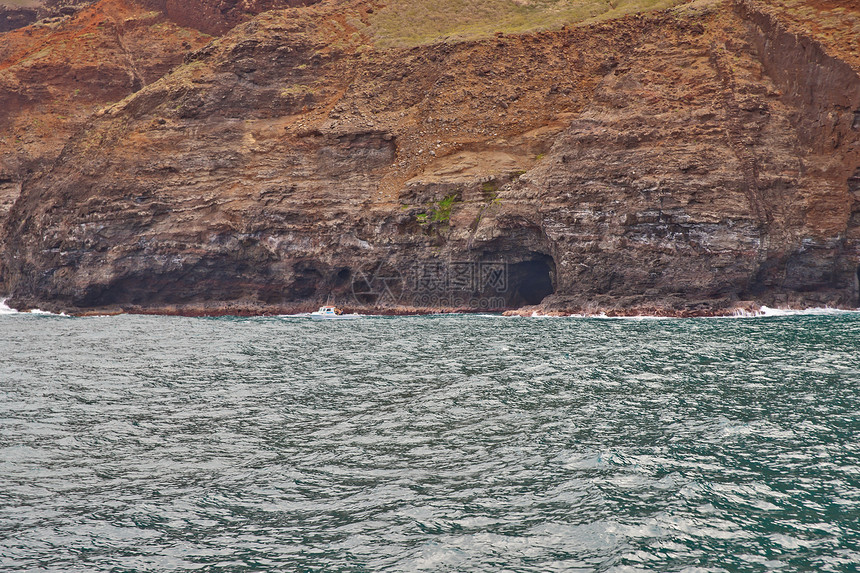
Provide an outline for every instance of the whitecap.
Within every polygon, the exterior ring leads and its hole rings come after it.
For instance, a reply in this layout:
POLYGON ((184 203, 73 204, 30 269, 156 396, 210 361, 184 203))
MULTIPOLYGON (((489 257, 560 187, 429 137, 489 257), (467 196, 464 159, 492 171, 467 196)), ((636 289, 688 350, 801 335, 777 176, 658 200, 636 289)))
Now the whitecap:
POLYGON ((13 309, 5 304, 7 299, 3 298, 4 299, 0 299, 0 315, 9 314, 17 314, 18 312, 17 310, 13 309))
POLYGON ((860 309, 854 309, 850 310, 833 308, 828 306, 822 307, 811 307, 803 309, 795 309, 773 308, 764 305, 755 310, 736 309, 732 315, 726 317, 731 318, 749 318, 772 317, 799 316, 831 315, 860 313, 860 309))
POLYGON ((532 314, 528 317, 531 318, 540 318, 544 319, 551 318, 559 318, 559 316, 540 313, 540 312, 536 310, 532 312, 532 314))
MULTIPOLYGON (((4 299, 0 299, 0 315, 16 314, 20 314, 19 311, 8 306, 6 303, 7 298, 2 298, 4 299)), ((68 315, 64 313, 57 314, 46 311, 39 309, 32 309, 28 313, 39 315, 62 316, 67 317, 68 315)))
POLYGON ((46 311, 39 309, 31 309, 29 312, 30 314, 50 316, 57 316, 66 317, 70 316, 63 312, 59 313, 60 314, 49 312, 51 311, 46 311))

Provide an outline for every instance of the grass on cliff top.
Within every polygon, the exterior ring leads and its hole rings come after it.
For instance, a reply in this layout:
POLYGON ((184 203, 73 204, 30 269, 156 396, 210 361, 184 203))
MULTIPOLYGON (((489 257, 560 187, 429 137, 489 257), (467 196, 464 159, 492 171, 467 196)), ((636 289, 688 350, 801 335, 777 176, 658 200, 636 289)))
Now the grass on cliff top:
POLYGON ((488 36, 497 32, 518 33, 547 29, 559 28, 563 25, 608 19, 630 13, 668 8, 682 3, 687 0, 389 0, 385 6, 374 15, 371 27, 377 44, 382 47, 406 47, 446 40, 467 40, 488 36))
POLYGON ((40 0, 0 0, 0 7, 13 8, 32 8, 41 6, 44 2, 40 0))

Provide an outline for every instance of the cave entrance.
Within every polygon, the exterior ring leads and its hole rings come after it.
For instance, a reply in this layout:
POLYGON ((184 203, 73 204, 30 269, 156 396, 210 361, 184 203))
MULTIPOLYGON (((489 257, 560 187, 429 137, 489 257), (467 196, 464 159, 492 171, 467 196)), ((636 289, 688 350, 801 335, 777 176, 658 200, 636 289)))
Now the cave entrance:
POLYGON ((513 306, 534 305, 538 304, 547 296, 554 293, 554 282, 556 270, 554 260, 550 256, 538 254, 535 258, 518 263, 509 265, 509 284, 512 295, 509 303, 513 306))

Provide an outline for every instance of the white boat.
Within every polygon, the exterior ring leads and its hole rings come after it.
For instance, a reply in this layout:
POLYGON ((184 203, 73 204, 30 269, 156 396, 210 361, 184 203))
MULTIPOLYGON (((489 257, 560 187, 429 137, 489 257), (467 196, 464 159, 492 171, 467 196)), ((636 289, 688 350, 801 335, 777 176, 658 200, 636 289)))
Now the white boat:
POLYGON ((362 315, 354 314, 344 314, 343 311, 333 306, 322 306, 319 310, 309 314, 310 318, 320 320, 354 319, 359 317, 362 315))

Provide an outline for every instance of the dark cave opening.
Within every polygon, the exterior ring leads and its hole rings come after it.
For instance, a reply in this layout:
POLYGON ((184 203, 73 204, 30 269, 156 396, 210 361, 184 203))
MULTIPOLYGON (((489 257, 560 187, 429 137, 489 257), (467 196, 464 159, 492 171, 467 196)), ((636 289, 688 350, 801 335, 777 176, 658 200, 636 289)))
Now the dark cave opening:
POLYGON ((537 255, 537 258, 509 265, 509 284, 512 295, 510 302, 513 306, 530 305, 537 305, 547 296, 554 293, 555 264, 552 258, 546 255, 537 255))
POLYGON ((334 283, 335 286, 341 286, 347 283, 351 277, 351 272, 349 268, 344 267, 339 270, 335 276, 334 283))
POLYGON ((290 289, 294 300, 299 300, 311 298, 316 294, 319 285, 323 278, 323 274, 312 261, 303 261, 295 265, 293 270, 294 276, 290 289))

